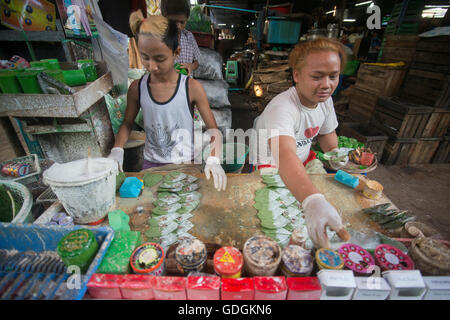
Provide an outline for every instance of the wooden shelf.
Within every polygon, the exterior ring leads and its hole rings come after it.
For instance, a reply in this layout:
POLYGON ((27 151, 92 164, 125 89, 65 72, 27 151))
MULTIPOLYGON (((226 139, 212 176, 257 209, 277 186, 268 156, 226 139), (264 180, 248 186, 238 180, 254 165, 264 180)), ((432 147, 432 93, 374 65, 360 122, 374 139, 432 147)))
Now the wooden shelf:
MULTIPOLYGON (((50 42, 59 42, 65 39, 64 31, 26 31, 27 40, 35 42, 37 41, 50 42)), ((13 30, 0 30, 0 41, 24 41, 26 40, 22 32, 13 30)))

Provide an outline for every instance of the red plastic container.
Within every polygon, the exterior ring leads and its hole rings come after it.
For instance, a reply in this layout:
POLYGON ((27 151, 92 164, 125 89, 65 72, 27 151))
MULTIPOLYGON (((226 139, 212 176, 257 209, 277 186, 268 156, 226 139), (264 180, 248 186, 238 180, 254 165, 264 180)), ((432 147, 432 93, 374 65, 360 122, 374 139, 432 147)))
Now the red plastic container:
POLYGON ((98 299, 109 299, 107 300, 116 299, 122 299, 122 295, 119 287, 123 281, 123 279, 120 275, 108 274, 93 274, 87 285, 87 289, 91 297, 98 299))
POLYGON ((253 278, 237 278, 239 279, 231 278, 222 278, 221 299, 224 300, 254 300, 254 296, 255 292, 254 287, 254 282, 253 278))
POLYGON ((216 276, 189 276, 187 279, 187 300, 220 300, 220 292, 221 278, 216 276))
POLYGON ((254 281, 255 293, 255 300, 286 300, 287 292, 287 287, 285 277, 279 276, 275 276, 271 277, 253 277, 254 281))
POLYGON ((243 265, 243 257, 240 251, 236 247, 226 246, 228 247, 223 247, 216 251, 213 258, 214 264, 214 269, 216 273, 224 278, 240 278, 243 265))
POLYGON ((127 274, 122 276, 123 281, 120 285, 120 289, 123 299, 144 300, 154 300, 154 295, 152 287, 153 276, 145 275, 139 275, 127 274))
POLYGON ((153 278, 152 284, 154 296, 156 300, 187 300, 186 291, 186 284, 187 280, 186 277, 175 277, 159 276, 153 278))
POLYGON ((287 300, 319 300, 322 292, 322 288, 319 281, 317 277, 290 277, 286 279, 288 289, 287 300))

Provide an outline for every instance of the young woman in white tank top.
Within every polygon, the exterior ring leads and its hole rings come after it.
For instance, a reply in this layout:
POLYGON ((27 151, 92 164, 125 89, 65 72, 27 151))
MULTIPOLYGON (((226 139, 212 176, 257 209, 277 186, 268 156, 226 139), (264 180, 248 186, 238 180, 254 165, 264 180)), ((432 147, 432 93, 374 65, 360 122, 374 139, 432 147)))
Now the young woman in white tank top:
POLYGON ((127 106, 123 122, 116 137, 114 146, 109 157, 118 161, 120 168, 123 162, 123 147, 127 140, 138 112, 142 108, 146 138, 144 153, 144 168, 171 163, 183 163, 190 162, 193 158, 193 112, 192 106, 196 105, 208 129, 216 129, 211 138, 212 148, 211 156, 207 159, 204 171, 208 180, 212 174, 216 189, 223 191, 226 187, 226 175, 220 164, 220 160, 216 155, 220 156, 222 140, 213 115, 210 109, 205 91, 199 82, 177 73, 174 67, 174 61, 180 50, 178 46, 178 31, 175 23, 161 16, 150 16, 145 20, 140 10, 131 14, 130 19, 130 26, 136 38, 139 51, 143 64, 150 74, 144 76, 130 85, 127 97, 127 106))

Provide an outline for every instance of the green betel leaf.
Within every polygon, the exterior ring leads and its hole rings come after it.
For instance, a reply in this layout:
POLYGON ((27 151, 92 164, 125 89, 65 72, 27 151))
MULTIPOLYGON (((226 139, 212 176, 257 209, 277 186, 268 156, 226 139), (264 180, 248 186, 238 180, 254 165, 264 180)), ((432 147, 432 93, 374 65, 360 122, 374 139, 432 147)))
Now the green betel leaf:
POLYGON ((163 175, 158 174, 146 173, 145 173, 143 177, 144 186, 147 187, 152 187, 158 184, 163 179, 163 175))

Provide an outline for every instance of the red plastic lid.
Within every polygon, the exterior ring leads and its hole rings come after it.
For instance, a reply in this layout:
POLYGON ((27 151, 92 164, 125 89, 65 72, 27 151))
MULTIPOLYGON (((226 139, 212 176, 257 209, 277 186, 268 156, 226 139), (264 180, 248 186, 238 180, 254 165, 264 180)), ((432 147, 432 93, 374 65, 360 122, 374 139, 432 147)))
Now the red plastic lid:
POLYGON ((233 275, 241 271, 243 264, 243 257, 241 253, 237 248, 229 246, 221 248, 215 252, 213 260, 214 262, 214 267, 215 271, 221 275, 233 275))
POLYGON ((152 280, 154 276, 146 275, 141 275, 125 274, 127 275, 123 275, 123 281, 120 286, 121 288, 138 289, 150 289, 152 286, 152 280))
POLYGON ((228 292, 234 292, 253 291, 254 289, 254 282, 253 278, 224 278, 220 281, 222 281, 222 290, 228 292))
POLYGON ((321 290, 322 288, 319 281, 317 277, 290 277, 286 279, 287 285, 290 290, 299 291, 310 291, 321 290))
POLYGON ((287 290, 286 282, 285 277, 281 276, 276 276, 272 277, 253 277, 254 281, 255 290, 270 292, 277 293, 277 292, 281 292, 287 290))
POLYGON ((164 291, 174 292, 177 291, 184 291, 186 287, 186 277, 172 277, 162 276, 158 276, 153 278, 153 288, 157 290, 164 291))
POLYGON ((221 278, 216 276, 189 276, 188 279, 187 284, 187 288, 190 289, 194 289, 213 290, 220 290, 221 278))
POLYGON ((92 226, 101 224, 106 218, 106 216, 104 217, 103 218, 99 220, 94 222, 89 223, 87 224, 92 226))
POLYGON ((124 281, 123 279, 120 275, 110 274, 93 274, 89 281, 87 285, 88 287, 103 288, 117 288, 124 281))

